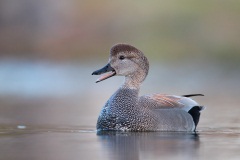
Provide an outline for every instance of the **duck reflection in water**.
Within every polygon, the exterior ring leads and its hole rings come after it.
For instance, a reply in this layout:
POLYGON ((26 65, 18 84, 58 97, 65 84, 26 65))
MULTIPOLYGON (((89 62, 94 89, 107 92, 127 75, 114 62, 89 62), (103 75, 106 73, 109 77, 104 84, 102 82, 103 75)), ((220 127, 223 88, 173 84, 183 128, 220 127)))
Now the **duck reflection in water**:
POLYGON ((150 159, 160 159, 158 158, 167 159, 179 159, 190 160, 197 158, 199 154, 199 150, 198 149, 200 144, 199 137, 197 133, 175 132, 129 132, 107 131, 100 131, 97 133, 100 142, 104 151, 108 155, 109 159, 127 160, 150 159))

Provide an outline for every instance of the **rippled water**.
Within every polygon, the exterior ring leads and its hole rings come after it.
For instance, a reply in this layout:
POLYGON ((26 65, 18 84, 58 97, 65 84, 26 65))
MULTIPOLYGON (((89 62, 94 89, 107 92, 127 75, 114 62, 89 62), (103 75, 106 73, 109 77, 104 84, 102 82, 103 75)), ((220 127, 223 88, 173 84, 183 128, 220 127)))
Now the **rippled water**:
POLYGON ((17 62, 13 61, 9 62, 4 61, 0 66, 0 159, 38 160, 43 159, 55 160, 68 159, 97 159, 101 160, 112 159, 127 159, 131 160, 144 159, 190 159, 239 159, 240 136, 239 99, 240 92, 239 81, 239 75, 235 73, 223 73, 220 69, 214 67, 190 68, 186 67, 180 68, 165 66, 153 65, 149 77, 144 84, 141 94, 158 92, 174 94, 203 93, 206 97, 196 97, 196 100, 207 107, 201 117, 197 133, 167 132, 124 133, 120 132, 105 132, 97 133, 95 129, 95 124, 101 107, 110 96, 117 89, 123 78, 112 78, 96 85, 94 82, 97 77, 91 76, 91 72, 103 64, 91 66, 84 64, 63 64, 41 63, 17 62))

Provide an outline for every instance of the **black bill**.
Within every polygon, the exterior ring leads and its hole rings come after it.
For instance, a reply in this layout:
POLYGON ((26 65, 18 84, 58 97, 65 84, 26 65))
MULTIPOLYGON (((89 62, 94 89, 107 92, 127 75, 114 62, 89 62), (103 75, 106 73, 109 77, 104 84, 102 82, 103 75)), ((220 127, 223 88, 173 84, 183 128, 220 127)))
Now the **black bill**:
POLYGON ((95 83, 97 83, 113 76, 117 74, 116 73, 114 69, 113 69, 109 63, 107 65, 100 69, 93 72, 92 75, 102 75, 100 74, 104 74, 95 81, 97 82, 95 83), (106 73, 107 74, 105 74, 102 73, 106 73))

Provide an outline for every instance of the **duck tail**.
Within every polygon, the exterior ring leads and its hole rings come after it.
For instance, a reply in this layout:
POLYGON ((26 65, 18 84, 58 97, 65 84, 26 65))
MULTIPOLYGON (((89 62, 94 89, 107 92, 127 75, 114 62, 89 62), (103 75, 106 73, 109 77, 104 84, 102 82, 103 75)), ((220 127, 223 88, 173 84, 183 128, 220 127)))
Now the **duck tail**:
POLYGON ((193 107, 187 112, 192 116, 195 126, 194 132, 195 131, 198 124, 200 117, 201 112, 200 114, 200 112, 206 108, 203 106, 195 106, 193 107))
POLYGON ((200 96, 205 96, 202 94, 189 94, 187 95, 182 95, 183 97, 187 97, 200 96))

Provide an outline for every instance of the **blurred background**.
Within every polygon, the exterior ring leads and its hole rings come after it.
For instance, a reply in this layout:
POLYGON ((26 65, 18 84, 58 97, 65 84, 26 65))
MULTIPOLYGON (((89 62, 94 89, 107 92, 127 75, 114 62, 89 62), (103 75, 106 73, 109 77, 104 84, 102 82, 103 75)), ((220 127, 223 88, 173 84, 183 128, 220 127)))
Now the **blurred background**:
POLYGON ((154 93, 182 94, 199 93, 205 94, 205 97, 195 97, 199 103, 207 107, 203 115, 199 125, 205 127, 213 126, 218 127, 230 127, 239 126, 240 67, 240 1, 231 0, 227 1, 192 1, 186 0, 156 1, 152 0, 148 1, 115 1, 105 0, 101 1, 85 0, 0 0, 0 119, 1 125, 13 125, 74 126, 85 127, 94 129, 100 109, 111 95, 123 81, 123 77, 114 77, 95 85, 96 76, 91 76, 92 72, 106 64, 111 46, 119 42, 128 43, 135 46, 145 53, 150 62, 150 73, 142 87, 141 94, 154 93))

